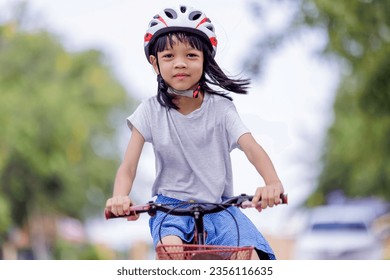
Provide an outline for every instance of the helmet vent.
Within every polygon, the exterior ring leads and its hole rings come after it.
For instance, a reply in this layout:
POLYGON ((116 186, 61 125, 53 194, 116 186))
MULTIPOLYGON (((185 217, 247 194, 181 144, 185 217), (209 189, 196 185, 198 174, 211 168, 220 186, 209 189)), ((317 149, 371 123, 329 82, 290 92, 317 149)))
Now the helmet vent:
POLYGON ((183 13, 185 13, 187 9, 186 6, 180 6, 180 11, 183 13))
POLYGON ((176 19, 177 17, 177 16, 176 12, 172 9, 165 9, 164 11, 167 17, 171 19, 176 19))
POLYGON ((198 11, 196 11, 192 12, 189 16, 189 19, 193 21, 196 21, 197 20, 201 17, 202 13, 198 11))

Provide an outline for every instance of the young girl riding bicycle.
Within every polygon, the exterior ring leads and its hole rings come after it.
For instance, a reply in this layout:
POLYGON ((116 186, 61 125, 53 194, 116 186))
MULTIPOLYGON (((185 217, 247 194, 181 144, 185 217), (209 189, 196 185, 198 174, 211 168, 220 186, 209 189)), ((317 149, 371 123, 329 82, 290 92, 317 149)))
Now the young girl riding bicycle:
MULTIPOLYGON (((106 207, 115 215, 127 214, 132 203, 129 195, 132 187, 141 153, 145 142, 152 143, 155 155, 156 176, 152 189, 152 194, 159 203, 171 203, 183 201, 211 202, 218 203, 227 197, 233 196, 232 167, 230 153, 235 148, 242 150, 264 180, 266 186, 258 187, 254 190, 253 204, 259 211, 280 204, 280 196, 284 190, 269 156, 255 140, 240 118, 228 93, 246 94, 250 81, 246 79, 233 79, 225 75, 214 59, 217 47, 217 41, 213 25, 203 12, 188 6, 181 6, 176 8, 166 8, 151 20, 144 38, 144 46, 146 57, 153 67, 157 75, 157 95, 143 101, 127 120, 131 135, 125 155, 116 175, 112 197, 107 200, 106 207)), ((207 233, 207 244, 230 246, 237 244, 236 226, 231 215, 233 215, 240 229, 239 241, 242 246, 253 246, 252 259, 275 259, 274 253, 266 240, 248 217, 234 206, 227 210, 204 217, 204 226, 207 233)), ((174 245, 192 242, 193 237, 194 223, 191 217, 166 216, 158 212, 150 221, 150 229, 155 247, 160 243, 174 245)))

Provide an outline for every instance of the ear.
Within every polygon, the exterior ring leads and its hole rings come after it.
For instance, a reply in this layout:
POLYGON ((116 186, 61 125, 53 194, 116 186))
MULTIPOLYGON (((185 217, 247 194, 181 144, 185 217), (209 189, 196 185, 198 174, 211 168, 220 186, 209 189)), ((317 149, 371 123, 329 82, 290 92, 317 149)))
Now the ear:
POLYGON ((158 74, 160 74, 159 71, 157 64, 157 58, 155 56, 151 55, 149 57, 149 61, 152 65, 154 69, 154 71, 158 74))

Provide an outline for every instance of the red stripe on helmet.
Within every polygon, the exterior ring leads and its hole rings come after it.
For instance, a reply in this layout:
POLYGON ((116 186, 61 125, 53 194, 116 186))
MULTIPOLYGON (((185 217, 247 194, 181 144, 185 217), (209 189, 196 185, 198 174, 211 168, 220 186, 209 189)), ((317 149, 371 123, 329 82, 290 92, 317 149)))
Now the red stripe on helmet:
POLYGON ((210 41, 213 46, 216 47, 218 42, 217 41, 216 37, 210 37, 210 41))
POLYGON ((200 23, 199 21, 199 24, 195 27, 196 29, 202 24, 209 21, 209 19, 208 18, 204 18, 200 23))
POLYGON ((153 35, 154 34, 148 33, 146 33, 144 37, 144 42, 148 42, 152 39, 153 35))
POLYGON ((164 24, 164 25, 168 27, 168 26, 164 20, 161 16, 159 16, 156 18, 164 24))

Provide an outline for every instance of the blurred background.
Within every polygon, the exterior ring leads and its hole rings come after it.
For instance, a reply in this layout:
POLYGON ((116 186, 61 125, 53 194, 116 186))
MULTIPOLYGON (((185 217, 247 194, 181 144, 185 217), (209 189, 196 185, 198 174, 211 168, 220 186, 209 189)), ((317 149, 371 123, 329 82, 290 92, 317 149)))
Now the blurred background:
MULTIPOLYGON (((154 259, 146 214, 135 223, 120 219, 105 221, 103 214, 106 199, 111 196, 114 177, 123 155, 130 133, 125 120, 141 101, 156 94, 156 76, 145 58, 143 48, 143 36, 151 17, 169 5, 185 4, 202 9, 214 23, 218 39, 217 61, 228 74, 251 77, 252 87, 248 96, 233 96, 237 109, 255 137, 270 155, 289 196, 289 204, 267 209, 260 214, 250 209, 245 211, 268 239, 279 259, 390 259, 390 16, 390 2, 375 0, 338 1, 326 0, 199 0, 195 1, 57 0, 0 0, 0 259, 154 259)), ((133 201, 145 204, 150 198, 150 191, 154 176, 154 161, 152 148, 147 144, 144 148, 132 194, 133 201)), ((236 194, 250 193, 263 182, 241 151, 232 151, 236 194)))

